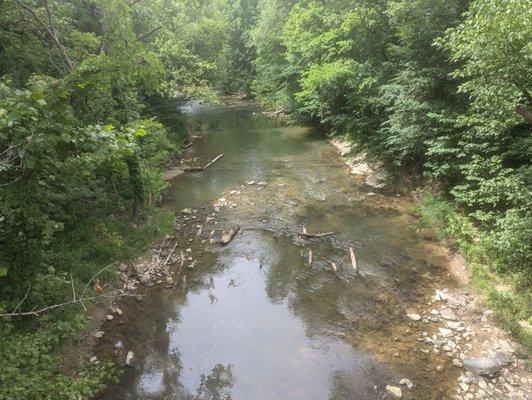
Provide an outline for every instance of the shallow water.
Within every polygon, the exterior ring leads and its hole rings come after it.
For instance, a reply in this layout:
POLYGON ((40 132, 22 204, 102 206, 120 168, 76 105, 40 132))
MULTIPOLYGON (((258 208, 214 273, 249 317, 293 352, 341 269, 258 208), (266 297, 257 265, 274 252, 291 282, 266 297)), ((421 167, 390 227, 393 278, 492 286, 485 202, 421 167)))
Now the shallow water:
POLYGON ((126 323, 108 341, 119 342, 136 353, 135 366, 127 370, 118 384, 109 388, 101 397, 106 399, 206 399, 260 400, 281 399, 336 400, 385 398, 385 386, 406 377, 422 380, 416 392, 405 394, 404 399, 440 399, 446 388, 439 386, 430 368, 411 355, 392 360, 387 355, 395 345, 393 338, 408 309, 424 294, 422 282, 440 275, 444 260, 429 254, 411 229, 414 219, 407 213, 370 206, 369 189, 348 174, 339 155, 324 139, 308 128, 288 125, 265 117, 253 105, 209 106, 196 104, 188 107, 183 116, 186 124, 202 136, 183 156, 192 164, 202 165, 223 152, 224 157, 205 172, 185 174, 174 181, 165 200, 165 206, 177 211, 186 207, 199 208, 224 196, 229 204, 216 213, 217 231, 238 224, 244 229, 229 246, 203 245, 197 240, 186 244, 197 263, 195 268, 187 271, 187 288, 151 289, 146 302, 131 304, 126 323), (335 235, 313 240, 303 240, 296 235, 305 228, 310 232, 334 231, 335 235), (348 250, 351 245, 356 251, 359 269, 357 274, 351 266, 348 250), (262 185, 247 185, 245 181, 266 182, 262 185), (240 190, 231 196, 229 190, 240 190), (309 250, 313 255, 309 265, 309 250))

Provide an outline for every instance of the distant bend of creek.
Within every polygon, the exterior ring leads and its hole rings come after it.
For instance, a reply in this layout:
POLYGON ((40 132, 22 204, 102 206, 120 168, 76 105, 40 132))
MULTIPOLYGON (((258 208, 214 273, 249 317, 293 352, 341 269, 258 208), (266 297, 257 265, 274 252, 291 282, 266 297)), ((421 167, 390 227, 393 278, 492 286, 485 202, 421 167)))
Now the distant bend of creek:
POLYGON ((426 243, 412 228, 416 220, 410 213, 408 200, 389 188, 378 192, 355 179, 334 147, 312 129, 265 117, 258 106, 246 103, 215 105, 191 103, 175 111, 175 119, 195 128, 193 133, 202 137, 182 153, 184 160, 201 166, 223 152, 224 156, 205 171, 180 175, 170 185, 163 206, 176 212, 176 224, 189 227, 190 236, 182 235, 182 249, 190 259, 179 273, 184 283, 169 289, 159 286, 146 290, 144 301, 132 301, 125 306, 125 323, 106 336, 101 352, 116 353, 117 349, 132 349, 136 362, 125 370, 118 383, 109 387, 97 398, 108 400, 136 399, 201 400, 377 400, 394 398, 385 390, 386 385, 400 386, 400 378, 408 378, 416 384, 412 390, 403 389, 403 399, 446 399, 455 377, 453 371, 437 372, 435 363, 415 346, 419 335, 404 316, 429 296, 434 281, 447 281, 446 260, 435 244, 426 243), (225 248, 207 239, 236 224, 243 229, 225 248), (305 229, 309 232, 335 232, 323 238, 306 239, 297 235, 305 229), (358 273, 352 267, 348 248, 353 247, 358 261, 358 273), (194 229, 205 224, 203 238, 194 229), (187 208, 194 211, 189 215, 180 211, 187 208))

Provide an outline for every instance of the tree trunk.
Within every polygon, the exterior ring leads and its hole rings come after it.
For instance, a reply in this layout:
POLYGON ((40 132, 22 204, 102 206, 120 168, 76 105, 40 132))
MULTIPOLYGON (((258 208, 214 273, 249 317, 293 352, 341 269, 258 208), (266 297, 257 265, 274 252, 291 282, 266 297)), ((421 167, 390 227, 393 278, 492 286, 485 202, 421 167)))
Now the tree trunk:
POLYGON ((137 154, 133 154, 125 159, 127 165, 130 178, 130 182, 133 198, 132 217, 138 221, 142 221, 144 218, 144 190, 140 168, 139 160, 137 154))

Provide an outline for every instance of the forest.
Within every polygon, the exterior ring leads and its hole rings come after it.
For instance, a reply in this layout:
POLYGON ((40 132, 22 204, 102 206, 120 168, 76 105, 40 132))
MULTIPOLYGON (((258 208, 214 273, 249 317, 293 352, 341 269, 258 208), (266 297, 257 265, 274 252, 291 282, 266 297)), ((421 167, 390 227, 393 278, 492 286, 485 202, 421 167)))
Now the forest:
MULTIPOLYGON (((163 172, 179 160, 184 130, 166 126, 156 116, 152 108, 165 99, 180 97, 216 101, 221 95, 244 95, 271 109, 324 128, 328 136, 346 138, 369 157, 383 162, 395 176, 408 178, 427 192, 418 209, 422 222, 437 229, 441 237, 453 237, 468 261, 478 287, 504 326, 530 347, 532 255, 532 0, 3 0, 0 9, 0 399, 89 399, 117 375, 111 362, 79 364, 74 374, 62 369, 58 350, 75 340, 88 324, 84 311, 91 306, 78 301, 66 307, 48 308, 72 301, 72 292, 96 299, 104 297, 94 284, 93 275, 115 261, 134 258, 172 229, 173 214, 158 206, 167 186, 163 172), (502 284, 509 290, 496 289, 502 284)), ((106 270, 98 276, 102 286, 116 278, 106 270)))

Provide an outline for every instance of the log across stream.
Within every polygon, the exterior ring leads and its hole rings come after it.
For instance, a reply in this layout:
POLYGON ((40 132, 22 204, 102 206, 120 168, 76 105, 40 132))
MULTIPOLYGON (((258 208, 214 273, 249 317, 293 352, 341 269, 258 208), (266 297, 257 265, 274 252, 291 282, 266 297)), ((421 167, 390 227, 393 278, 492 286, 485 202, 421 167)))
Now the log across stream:
POLYGON ((131 366, 126 368, 118 384, 109 387, 99 398, 114 399, 352 400, 394 398, 387 386, 402 388, 403 399, 442 399, 456 384, 457 373, 450 368, 439 371, 440 358, 419 352, 420 330, 405 316, 425 303, 437 285, 452 284, 446 274, 446 259, 410 229, 415 220, 408 211, 408 202, 392 193, 381 192, 368 196, 372 190, 352 177, 333 147, 309 128, 286 124, 263 116, 254 105, 240 105, 191 108, 182 117, 202 127, 201 138, 184 151, 184 159, 217 160, 202 172, 181 174, 171 184, 164 206, 177 212, 175 241, 170 242, 169 255, 160 257, 172 270, 172 284, 147 288, 143 301, 132 300, 124 306, 124 324, 112 326, 100 344, 100 351, 122 360, 130 350, 136 354, 131 366), (404 377, 415 383, 410 389, 400 383, 404 377), (183 259, 172 265, 172 259, 183 259))

